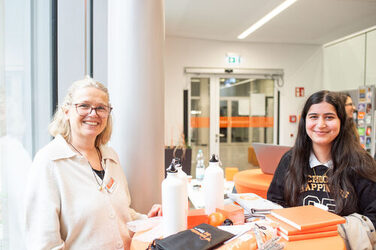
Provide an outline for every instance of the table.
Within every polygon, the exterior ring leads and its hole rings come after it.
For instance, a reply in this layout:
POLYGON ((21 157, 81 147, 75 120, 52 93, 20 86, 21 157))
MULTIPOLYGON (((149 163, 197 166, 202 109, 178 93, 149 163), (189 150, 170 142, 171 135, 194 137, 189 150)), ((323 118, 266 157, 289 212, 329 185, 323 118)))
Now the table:
MULTIPOLYGON (((254 169, 250 170, 242 171, 237 174, 244 172, 246 173, 240 176, 241 178, 234 176, 234 182, 224 180, 224 194, 231 193, 234 185, 240 194, 239 190, 247 193, 249 192, 253 192, 261 196, 263 195, 266 199, 266 193, 273 176, 274 175, 265 175, 258 169, 254 169), (249 176, 251 181, 249 183, 249 176)), ((290 242, 284 240, 280 240, 286 244, 284 249, 291 250, 318 250, 316 249, 325 250, 345 250, 346 248, 345 244, 342 238, 339 236, 328 237, 290 242)), ((189 184, 188 189, 188 196, 195 208, 204 208, 204 200, 202 188, 202 182, 195 179, 192 179, 189 184)), ((230 244, 224 245, 218 248, 220 250, 230 250, 235 249, 240 250, 245 249, 243 250, 255 249, 255 242, 244 242, 243 247, 239 247, 239 244, 232 245, 230 244)), ((143 242, 136 239, 132 239, 131 250, 146 249, 151 242, 143 242)), ((137 233, 133 236, 135 237, 146 232, 147 231, 137 233)))
MULTIPOLYGON (((338 234, 338 236, 319 238, 306 240, 287 242, 289 241, 282 240, 285 244, 285 250, 318 250, 316 249, 325 250, 346 250, 345 244, 342 238, 338 234)), ((223 250, 233 250, 231 249, 243 250, 241 249, 248 250, 253 248, 250 246, 255 246, 255 242, 249 243, 250 242, 245 243, 243 247, 239 244, 234 244, 232 248, 231 245, 232 244, 224 245, 216 249, 223 250)), ((131 250, 147 249, 149 242, 143 242, 133 239, 131 243, 131 250)), ((136 233, 134 237, 135 237, 139 234, 144 232, 139 232, 141 233, 136 233)))
POLYGON ((273 178, 273 175, 265 174, 258 168, 259 169, 254 169, 241 171, 234 175, 234 182, 237 193, 254 193, 266 199, 267 193, 267 191, 271 182, 273 178))

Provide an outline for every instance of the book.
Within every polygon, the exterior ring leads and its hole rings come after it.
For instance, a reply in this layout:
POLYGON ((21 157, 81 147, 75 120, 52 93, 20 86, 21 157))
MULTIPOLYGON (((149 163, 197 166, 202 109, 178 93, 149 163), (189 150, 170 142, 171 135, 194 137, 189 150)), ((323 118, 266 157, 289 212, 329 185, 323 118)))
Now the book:
POLYGON ((237 203, 243 208, 250 214, 255 215, 257 211, 258 212, 263 211, 263 215, 264 214, 273 209, 278 209, 283 208, 283 207, 273 202, 263 198, 253 193, 229 193, 228 196, 229 198, 237 203))
POLYGON ((333 225, 329 226, 315 228, 313 229, 303 230, 303 231, 296 228, 278 219, 271 215, 266 215, 266 217, 267 219, 277 223, 278 225, 278 230, 282 233, 286 235, 293 235, 309 233, 322 232, 328 231, 332 231, 337 230, 337 225, 333 225))
POLYGON ((284 222, 290 225, 299 230, 306 230, 315 228, 328 226, 340 224, 345 223, 345 218, 335 214, 316 207, 311 205, 306 206, 302 206, 292 207, 281 209, 272 210, 271 215, 284 222))
POLYGON ((305 240, 309 239, 320 238, 324 237, 337 236, 338 235, 338 231, 336 230, 332 230, 334 231, 317 232, 300 234, 296 235, 287 235, 279 231, 278 234, 280 236, 286 240, 289 241, 305 240))

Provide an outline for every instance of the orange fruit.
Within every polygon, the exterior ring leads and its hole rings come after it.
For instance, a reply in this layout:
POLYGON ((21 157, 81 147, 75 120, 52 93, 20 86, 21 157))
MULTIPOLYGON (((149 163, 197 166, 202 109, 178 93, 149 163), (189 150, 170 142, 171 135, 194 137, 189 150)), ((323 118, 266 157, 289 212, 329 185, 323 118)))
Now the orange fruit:
POLYGON ((209 224, 215 227, 216 227, 222 224, 226 218, 225 217, 222 213, 218 212, 214 212, 212 213, 208 216, 209 218, 209 224))

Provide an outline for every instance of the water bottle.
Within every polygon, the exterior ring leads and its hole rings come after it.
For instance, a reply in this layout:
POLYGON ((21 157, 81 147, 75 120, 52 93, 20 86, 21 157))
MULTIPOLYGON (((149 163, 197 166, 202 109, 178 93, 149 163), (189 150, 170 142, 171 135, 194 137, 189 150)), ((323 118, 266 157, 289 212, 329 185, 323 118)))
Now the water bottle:
POLYGON ((178 171, 175 166, 174 159, 173 161, 167 170, 167 176, 162 182, 162 200, 163 222, 163 236, 166 237, 170 235, 174 234, 187 229, 187 217, 186 213, 187 199, 184 195, 184 188, 186 184, 182 179, 178 177, 178 171))
POLYGON ((205 201, 205 213, 208 215, 216 211, 216 208, 220 208, 223 209, 224 205, 224 174, 222 169, 219 165, 219 161, 215 155, 213 154, 209 162, 209 166, 206 168, 204 177, 203 186, 205 201))
POLYGON ((196 178, 198 181, 202 181, 204 179, 205 167, 204 162, 204 158, 202 150, 200 149, 197 154, 196 161, 197 159, 196 168, 196 178))
POLYGON ((184 191, 182 195, 185 197, 186 203, 186 216, 188 216, 189 205, 188 198, 188 178, 187 174, 183 171, 181 162, 179 158, 172 159, 175 164, 175 166, 178 171, 178 177, 185 183, 184 187, 184 191))

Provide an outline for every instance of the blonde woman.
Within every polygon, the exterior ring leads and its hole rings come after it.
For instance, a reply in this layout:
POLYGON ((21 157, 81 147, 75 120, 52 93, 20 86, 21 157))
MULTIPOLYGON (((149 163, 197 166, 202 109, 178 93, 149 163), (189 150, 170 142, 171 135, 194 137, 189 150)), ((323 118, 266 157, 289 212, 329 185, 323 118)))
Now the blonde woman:
MULTIPOLYGON (((109 101, 109 95, 106 87, 92 79, 88 78, 73 83, 68 92, 61 107, 59 107, 49 127, 49 132, 55 138, 37 153, 33 162, 28 183, 26 201, 26 230, 27 248, 33 249, 129 249, 131 239, 126 224, 130 221, 147 217, 130 208, 130 197, 126 178, 120 164, 119 159, 115 151, 106 145, 111 136, 112 125, 111 114, 112 108, 109 101)), ((153 216, 159 215, 161 211, 160 205, 154 205, 148 215, 153 216)))

